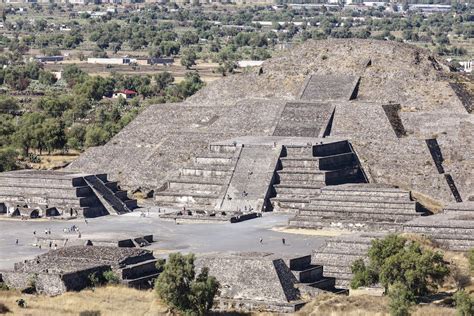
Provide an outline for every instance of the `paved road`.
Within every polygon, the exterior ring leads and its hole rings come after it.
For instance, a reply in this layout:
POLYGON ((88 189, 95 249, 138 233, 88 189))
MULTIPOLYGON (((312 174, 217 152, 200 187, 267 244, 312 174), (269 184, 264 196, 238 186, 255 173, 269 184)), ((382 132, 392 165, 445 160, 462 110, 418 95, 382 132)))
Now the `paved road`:
POLYGON ((6 220, 0 221, 0 269, 12 269, 15 262, 30 258, 47 251, 33 246, 34 240, 33 230, 39 235, 44 236, 44 229, 51 229, 52 236, 66 236, 71 240, 77 239, 77 234, 63 234, 63 228, 68 227, 74 224, 80 228, 83 240, 88 239, 115 240, 147 234, 153 234, 156 242, 146 248, 154 251, 156 255, 164 255, 169 252, 177 251, 184 252, 203 253, 229 251, 259 251, 270 252, 284 256, 310 254, 312 250, 320 248, 324 241, 325 237, 283 233, 271 229, 275 227, 284 227, 288 219, 287 215, 265 213, 263 217, 235 224, 226 223, 222 224, 203 223, 199 224, 181 224, 177 225, 172 221, 166 221, 158 218, 158 214, 152 210, 147 217, 141 217, 138 212, 119 216, 107 216, 89 220, 87 225, 84 220, 56 221, 33 220, 21 221, 6 220), (286 245, 282 244, 281 238, 286 238, 286 245), (20 244, 15 244, 17 237, 20 244), (263 238, 263 244, 258 241, 263 238))

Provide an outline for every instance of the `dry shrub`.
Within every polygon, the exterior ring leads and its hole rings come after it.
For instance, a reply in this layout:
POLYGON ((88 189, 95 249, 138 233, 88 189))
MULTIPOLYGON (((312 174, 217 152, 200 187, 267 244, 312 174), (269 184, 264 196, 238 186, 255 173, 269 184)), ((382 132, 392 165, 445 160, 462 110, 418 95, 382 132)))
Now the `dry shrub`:
POLYGON ((318 296, 315 300, 309 303, 299 311, 297 315, 329 315, 333 316, 344 315, 356 316, 363 315, 388 315, 387 301, 386 297, 358 296, 350 296, 330 294, 323 294, 318 296))
POLYGON ((3 303, 0 303, 0 314, 5 314, 11 312, 9 308, 3 303))

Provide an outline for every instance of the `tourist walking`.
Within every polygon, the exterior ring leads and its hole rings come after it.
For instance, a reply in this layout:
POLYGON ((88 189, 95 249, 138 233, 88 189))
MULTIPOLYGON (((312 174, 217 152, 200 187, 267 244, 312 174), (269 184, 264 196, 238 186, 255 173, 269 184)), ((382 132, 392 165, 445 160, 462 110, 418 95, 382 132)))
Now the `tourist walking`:
POLYGON ((282 238, 282 244, 285 245, 286 243, 286 242, 285 238, 282 238))

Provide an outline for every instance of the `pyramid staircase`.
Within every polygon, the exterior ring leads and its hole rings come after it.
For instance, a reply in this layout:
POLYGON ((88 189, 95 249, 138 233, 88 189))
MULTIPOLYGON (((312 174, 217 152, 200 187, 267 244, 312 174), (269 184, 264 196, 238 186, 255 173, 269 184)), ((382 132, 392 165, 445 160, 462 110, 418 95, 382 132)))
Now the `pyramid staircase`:
POLYGON ((365 235, 350 235, 333 238, 328 240, 324 248, 314 253, 313 258, 314 263, 324 266, 323 277, 336 279, 334 285, 338 288, 348 289, 353 276, 351 269, 352 263, 356 260, 361 258, 366 260, 368 250, 370 247, 373 239, 383 237, 383 234, 367 234, 365 235))
POLYGON ((324 276, 325 267, 322 265, 312 263, 312 258, 310 254, 305 256, 290 259, 288 264, 291 271, 299 283, 299 284, 303 286, 335 293, 344 293, 345 291, 341 289, 336 287, 336 278, 332 277, 324 276))
POLYGON ((278 212, 297 213, 299 209, 303 208, 310 205, 311 200, 317 197, 321 192, 321 188, 327 185, 332 185, 344 183, 352 183, 365 182, 364 176, 358 163, 357 158, 351 147, 347 141, 342 141, 322 145, 297 147, 285 146, 279 161, 279 168, 274 186, 275 197, 271 198, 273 210, 278 212))
POLYGON ((196 157, 191 165, 180 169, 178 176, 169 180, 163 190, 155 192, 154 198, 157 205, 174 209, 180 209, 184 207, 195 210, 214 210, 220 203, 224 197, 225 191, 235 169, 236 162, 240 153, 241 147, 232 146, 224 147, 222 146, 211 146, 208 153, 203 156, 196 157))

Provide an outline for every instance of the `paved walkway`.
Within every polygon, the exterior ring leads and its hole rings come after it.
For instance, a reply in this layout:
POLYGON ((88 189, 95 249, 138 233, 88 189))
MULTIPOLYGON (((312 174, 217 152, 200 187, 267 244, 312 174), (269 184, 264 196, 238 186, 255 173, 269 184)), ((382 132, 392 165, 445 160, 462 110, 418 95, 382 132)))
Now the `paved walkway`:
POLYGON ((269 213, 260 218, 234 224, 227 223, 221 224, 202 223, 198 224, 176 224, 172 221, 166 221, 158 218, 158 213, 152 210, 147 217, 141 217, 139 212, 118 216, 107 216, 94 219, 88 219, 88 224, 80 219, 65 221, 29 220, 24 221, 14 220, 0 220, 0 269, 12 269, 15 262, 31 258, 49 249, 39 249, 33 246, 34 239, 33 230, 40 236, 45 236, 44 229, 51 229, 52 236, 59 236, 77 240, 77 234, 67 233, 62 232, 64 228, 74 225, 79 226, 83 240, 89 239, 114 240, 148 234, 153 234, 156 242, 146 248, 154 251, 157 256, 176 251, 185 252, 202 253, 232 251, 258 251, 271 252, 284 256, 289 256, 310 254, 312 250, 320 248, 324 241, 325 237, 307 235, 291 234, 275 231, 271 228, 285 226, 289 216, 269 213), (286 238, 286 245, 282 245, 282 238, 286 238), (19 244, 15 245, 18 237, 19 244))

